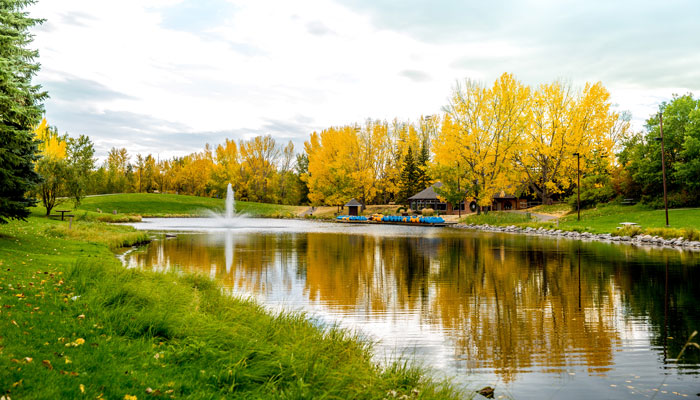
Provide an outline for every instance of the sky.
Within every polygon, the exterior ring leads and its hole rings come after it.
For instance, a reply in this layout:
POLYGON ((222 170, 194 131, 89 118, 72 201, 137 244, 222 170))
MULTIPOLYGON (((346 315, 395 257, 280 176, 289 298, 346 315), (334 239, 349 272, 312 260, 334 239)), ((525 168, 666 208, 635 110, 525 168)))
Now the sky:
POLYGON ((587 82, 602 82, 610 91, 615 110, 631 112, 634 130, 642 130, 646 119, 675 94, 700 94, 700 35, 697 28, 700 15, 700 1, 557 0, 431 1, 405 0, 311 0, 307 1, 237 0, 39 0, 28 11, 46 21, 32 30, 42 69, 34 79, 50 93, 45 105, 48 122, 62 133, 90 135, 101 159, 111 147, 126 147, 131 154, 152 154, 160 158, 181 156, 230 139, 239 140, 269 134, 283 144, 291 140, 299 152, 311 132, 370 119, 416 121, 420 116, 440 113, 456 83, 470 78, 490 85, 503 72, 513 73, 523 83, 534 86, 560 79, 580 88, 587 82))

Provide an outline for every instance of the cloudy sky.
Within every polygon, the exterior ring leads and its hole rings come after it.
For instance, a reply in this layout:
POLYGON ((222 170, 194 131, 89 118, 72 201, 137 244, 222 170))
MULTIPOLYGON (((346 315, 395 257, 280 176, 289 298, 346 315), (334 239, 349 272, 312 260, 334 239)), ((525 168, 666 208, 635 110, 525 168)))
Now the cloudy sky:
POLYGON ((630 1, 504 0, 500 1, 336 0, 285 1, 251 0, 40 0, 29 10, 47 22, 33 30, 42 68, 36 80, 48 90, 51 97, 46 103, 47 119, 62 132, 91 135, 101 157, 112 147, 125 147, 132 153, 153 153, 162 158, 200 150, 205 143, 218 144, 226 138, 245 139, 265 133, 285 142, 292 139, 299 147, 313 130, 372 119, 412 119, 439 112, 456 81, 471 78, 490 83, 503 72, 513 72, 519 80, 531 85, 563 79, 576 86, 599 80, 610 90, 617 109, 631 111, 635 128, 641 129, 646 118, 675 93, 700 95, 700 0, 630 1))

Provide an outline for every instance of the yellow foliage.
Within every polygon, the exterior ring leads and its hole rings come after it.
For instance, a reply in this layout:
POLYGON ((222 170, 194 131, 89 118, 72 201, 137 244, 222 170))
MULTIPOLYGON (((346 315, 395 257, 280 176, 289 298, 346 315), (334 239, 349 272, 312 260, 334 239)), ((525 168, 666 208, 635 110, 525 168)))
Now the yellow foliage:
POLYGON ((450 184, 455 180, 461 189, 468 189, 468 195, 474 197, 479 205, 485 206, 490 205, 494 195, 502 191, 512 191, 519 183, 519 174, 512 166, 512 158, 520 149, 520 139, 527 127, 529 88, 516 81, 511 74, 503 74, 490 89, 473 81, 467 81, 464 87, 458 86, 452 94, 449 106, 440 131, 433 143, 435 155, 434 169, 439 178, 445 178, 443 184, 450 184))
POLYGON ((37 137, 41 142, 39 146, 40 154, 45 157, 54 157, 60 159, 64 159, 66 156, 66 141, 64 137, 59 136, 55 129, 52 129, 48 124, 47 120, 44 118, 34 131, 37 137))

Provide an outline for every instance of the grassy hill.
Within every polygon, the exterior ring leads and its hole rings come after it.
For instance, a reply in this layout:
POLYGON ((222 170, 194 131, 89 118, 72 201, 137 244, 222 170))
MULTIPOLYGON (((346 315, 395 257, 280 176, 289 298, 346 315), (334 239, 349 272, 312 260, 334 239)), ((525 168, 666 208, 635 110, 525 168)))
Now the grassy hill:
MULTIPOLYGON (((98 209, 105 213, 111 214, 114 209, 119 214, 138 215, 144 217, 189 216, 206 215, 210 212, 223 212, 225 205, 223 199, 194 196, 170 194, 136 193, 129 193, 125 194, 112 194, 86 197, 80 206, 79 210, 96 213, 98 209)), ((307 207, 236 201, 236 212, 261 217, 294 217, 307 207)), ((68 209, 72 209, 72 203, 63 204, 68 209)))

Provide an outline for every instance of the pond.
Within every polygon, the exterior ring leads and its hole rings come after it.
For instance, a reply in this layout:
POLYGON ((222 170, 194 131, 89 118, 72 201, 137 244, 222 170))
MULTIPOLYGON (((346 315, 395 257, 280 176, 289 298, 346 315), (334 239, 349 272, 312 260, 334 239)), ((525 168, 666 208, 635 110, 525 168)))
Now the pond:
POLYGON ((135 227, 159 232, 177 231, 177 238, 163 238, 123 256, 126 266, 163 271, 202 272, 219 281, 232 294, 252 297, 273 310, 305 311, 318 325, 337 324, 376 342, 376 357, 380 362, 408 356, 433 369, 438 377, 448 377, 474 391, 485 385, 496 386, 496 394, 514 398, 676 398, 685 396, 696 399, 700 394, 700 350, 690 346, 679 360, 675 359, 694 330, 700 330, 700 257, 697 253, 533 236, 483 233, 447 228, 341 224, 306 221, 240 218, 224 224, 218 219, 146 219, 135 227))

